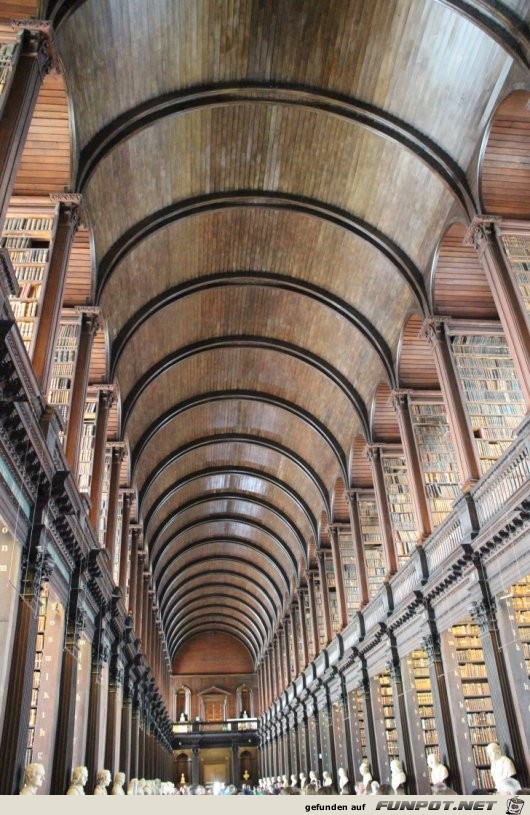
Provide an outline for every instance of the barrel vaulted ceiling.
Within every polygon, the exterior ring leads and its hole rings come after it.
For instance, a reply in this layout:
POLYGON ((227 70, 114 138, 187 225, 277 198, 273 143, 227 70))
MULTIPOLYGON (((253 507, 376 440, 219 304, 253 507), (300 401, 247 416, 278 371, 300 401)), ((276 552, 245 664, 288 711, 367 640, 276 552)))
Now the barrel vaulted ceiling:
POLYGON ((504 0, 501 24, 490 0, 284 0, 86 0, 49 4, 57 19, 57 41, 75 117, 76 179, 92 227, 97 265, 97 297, 109 329, 111 374, 120 383, 122 432, 130 442, 132 475, 139 494, 139 513, 165 631, 172 653, 190 636, 205 630, 232 630, 245 642, 256 663, 315 554, 321 517, 330 517, 331 497, 338 478, 348 482, 348 460, 355 436, 370 438, 370 410, 377 385, 395 386, 398 342, 407 315, 428 313, 427 281, 430 262, 450 211, 470 218, 475 208, 467 173, 510 68, 529 57, 519 18, 529 11, 525 0, 504 0))

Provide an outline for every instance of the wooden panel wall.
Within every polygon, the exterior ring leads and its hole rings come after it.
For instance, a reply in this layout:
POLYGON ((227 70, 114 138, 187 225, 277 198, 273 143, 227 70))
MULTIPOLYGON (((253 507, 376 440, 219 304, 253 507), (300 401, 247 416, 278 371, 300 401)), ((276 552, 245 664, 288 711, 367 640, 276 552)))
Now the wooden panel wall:
POLYGON ((434 357, 427 339, 420 336, 420 332, 422 324, 422 318, 418 315, 413 315, 407 322, 402 335, 398 371, 399 385, 404 388, 439 389, 438 377, 434 361, 434 357))

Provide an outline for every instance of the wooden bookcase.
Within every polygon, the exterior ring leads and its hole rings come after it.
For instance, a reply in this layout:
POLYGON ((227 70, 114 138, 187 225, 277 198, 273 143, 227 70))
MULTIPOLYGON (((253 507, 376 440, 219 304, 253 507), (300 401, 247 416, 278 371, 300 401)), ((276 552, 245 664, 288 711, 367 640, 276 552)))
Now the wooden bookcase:
POLYGON ((110 477, 112 457, 112 451, 108 447, 105 452, 105 456, 100 504, 100 510, 98 518, 98 526, 97 535, 100 546, 105 547, 105 538, 108 514, 108 506, 110 482, 110 477))
POLYGON ((398 735, 396 726, 393 693, 390 676, 388 671, 378 675, 379 689, 381 700, 381 706, 383 714, 383 722, 384 732, 389 762, 395 758, 399 758, 398 735))
POLYGON ((412 652, 410 656, 413 677, 416 694, 426 760, 429 754, 433 753, 439 756, 439 745, 433 703, 432 691, 429 670, 429 662, 427 654, 419 649, 412 652))
POLYGON ((94 449, 97 416, 98 400, 97 394, 86 397, 85 408, 81 438, 80 448, 78 485, 81 492, 90 495, 94 449))
POLYGON ((411 405, 411 415, 417 446, 422 468, 433 528, 437 527, 453 509, 454 502, 460 494, 459 483, 459 472, 444 405, 442 401, 425 402, 413 401, 411 405))
MULTIPOLYGON (((313 641, 313 636, 312 625, 306 623, 311 619, 309 598, 307 591, 305 592, 303 606, 301 606, 302 624, 306 626, 306 635, 308 651, 310 657, 318 649, 316 645, 313 641)), ((303 651, 301 654, 301 664, 303 664, 303 651)))
POLYGON ((326 644, 325 623, 321 592, 327 588, 320 585, 320 578, 315 578, 315 596, 316 612, 319 641, 316 648, 317 654, 326 644))
POLYGON ((359 588, 355 556, 353 550, 353 544, 350 529, 338 530, 339 547, 343 572, 343 578, 346 604, 346 608, 348 619, 355 613, 360 604, 359 588))
POLYGON ((530 317, 530 237, 525 235, 502 234, 502 241, 506 254, 513 270, 514 276, 519 288, 522 300, 526 308, 527 312, 530 317))
POLYGON ((33 755, 33 747, 37 722, 39 695, 41 680, 41 672, 43 669, 43 659, 48 601, 48 585, 46 582, 40 592, 38 613, 37 634, 32 686, 30 714, 28 726, 28 734, 26 752, 26 765, 32 763, 33 755))
POLYGON ((331 553, 327 552, 324 561, 327 585, 331 627, 332 633, 337 633, 340 629, 340 624, 338 602, 338 596, 337 592, 335 571, 331 553))
POLYGON ((57 209, 51 202, 47 204, 11 205, 8 211, 0 244, 8 250, 15 274, 20 287, 18 296, 10 298, 12 309, 22 338, 29 355, 32 356, 34 340, 48 268, 55 231, 57 209))
POLYGON ((407 562, 411 552, 416 548, 417 536, 416 521, 413 502, 410 489, 409 476, 405 458, 401 452, 394 451, 390 452, 384 452, 382 459, 384 476, 391 517, 394 539, 399 565, 403 565, 407 562))
POLYGON ((456 654, 462 686, 476 776, 476 787, 481 788, 494 788, 493 780, 489 771, 490 763, 485 749, 489 743, 497 741, 495 718, 478 627, 471 623, 452 626, 451 632, 455 642, 456 654))
POLYGON ((452 337, 452 350, 480 459, 482 472, 486 472, 513 441, 515 430, 522 421, 526 413, 526 409, 506 340, 502 334, 481 335, 463 334, 452 337))
POLYGON ((366 730, 364 717, 363 696, 363 691, 361 686, 349 692, 350 715, 352 723, 352 737, 356 747, 357 753, 361 760, 367 757, 367 751, 366 730))
POLYGON ((61 435, 61 441, 66 436, 69 418, 71 397, 80 333, 80 320, 78 315, 62 316, 58 330, 56 346, 54 352, 48 395, 48 402, 54 406, 61 417, 65 431, 61 435))
POLYGON ((510 592, 512 596, 511 602, 520 640, 522 644, 527 673, 530 680, 530 575, 511 587, 510 592))
POLYGON ((371 599, 378 592, 382 585, 386 571, 384 557, 382 536, 376 502, 374 497, 363 496, 359 495, 358 501, 359 513, 359 519, 366 565, 369 594, 371 599))

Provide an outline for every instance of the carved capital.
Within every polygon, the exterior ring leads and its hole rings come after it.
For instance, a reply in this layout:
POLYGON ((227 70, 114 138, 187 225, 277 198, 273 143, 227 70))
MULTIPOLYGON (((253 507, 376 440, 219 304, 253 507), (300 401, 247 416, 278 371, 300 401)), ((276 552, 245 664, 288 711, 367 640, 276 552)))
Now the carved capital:
POLYGON ((495 239, 495 228, 503 220, 497 216, 479 215, 474 217, 465 234, 463 242, 465 246, 471 246, 481 255, 489 244, 495 239))
POLYGON ((17 31, 29 31, 33 36, 32 46, 35 50, 37 56, 40 72, 43 77, 53 69, 56 73, 61 73, 61 67, 56 46, 53 27, 51 22, 46 20, 27 18, 22 19, 16 18, 11 21, 12 28, 17 31))
POLYGON ((385 666, 387 670, 392 681, 397 682, 401 682, 401 668, 398 660, 389 660, 385 666))
POLYGON ((434 347, 444 341, 445 337, 445 319, 440 317, 430 316, 423 321, 419 334, 420 337, 428 340, 432 347, 434 347))
POLYGON ((491 629, 496 627, 496 621, 495 608, 483 600, 479 601, 474 601, 471 605, 468 610, 473 622, 477 625, 482 633, 486 633, 491 629))
POLYGON ((76 306, 74 310, 77 313, 81 315, 81 332, 93 336, 97 333, 101 325, 100 318, 101 313, 99 307, 93 306, 76 306))
POLYGON ((398 415, 404 411, 408 410, 409 406, 409 402, 412 391, 409 389, 396 389, 391 392, 391 398, 393 407, 395 411, 398 415))
POLYGON ((368 459, 372 462, 380 461, 381 457, 381 446, 376 444, 368 444, 366 447, 366 455, 368 459))
POLYGON ((430 662, 437 661, 441 659, 441 651, 439 639, 434 637, 433 635, 429 635, 421 641, 421 647, 427 655, 430 662))

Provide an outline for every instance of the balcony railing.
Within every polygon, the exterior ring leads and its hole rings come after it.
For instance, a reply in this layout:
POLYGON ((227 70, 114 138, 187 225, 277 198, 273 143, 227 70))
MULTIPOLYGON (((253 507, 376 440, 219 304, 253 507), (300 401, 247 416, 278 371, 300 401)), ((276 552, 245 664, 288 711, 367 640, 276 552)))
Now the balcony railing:
POLYGON ((172 733, 179 736, 211 734, 224 733, 233 733, 253 731, 257 731, 258 723, 256 718, 245 718, 241 719, 229 719, 224 721, 212 722, 195 721, 189 722, 177 722, 173 724, 172 733))

